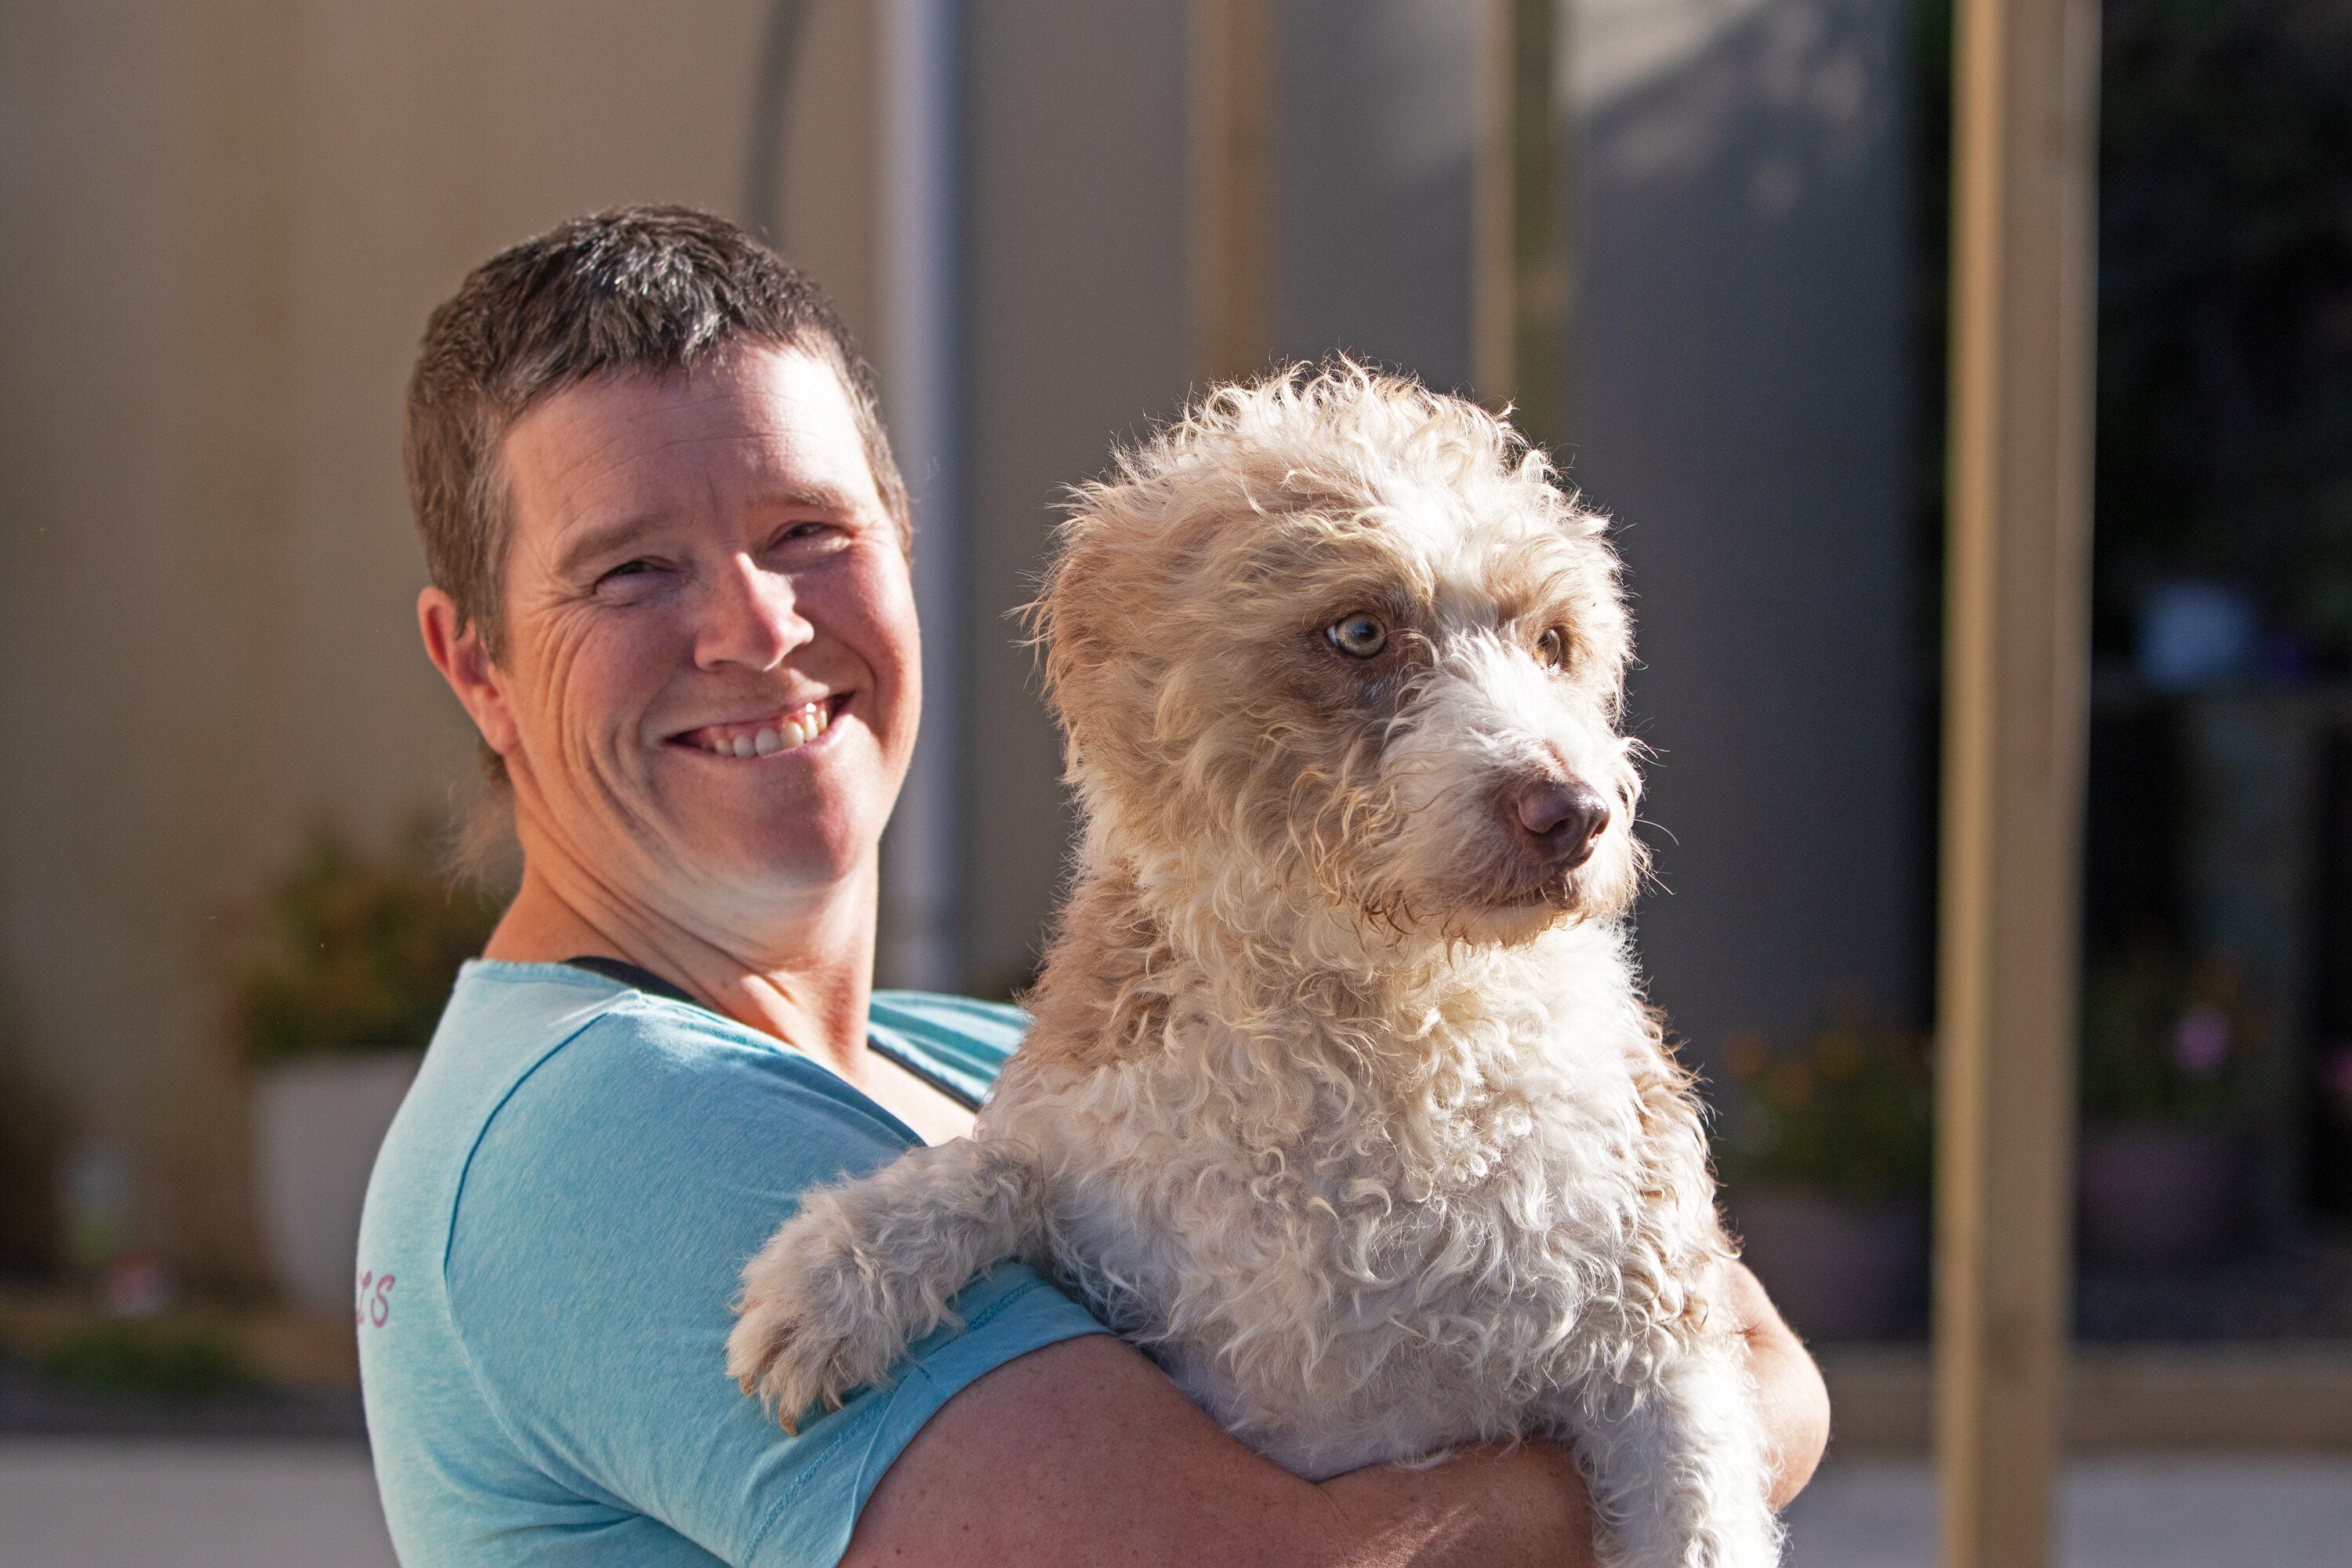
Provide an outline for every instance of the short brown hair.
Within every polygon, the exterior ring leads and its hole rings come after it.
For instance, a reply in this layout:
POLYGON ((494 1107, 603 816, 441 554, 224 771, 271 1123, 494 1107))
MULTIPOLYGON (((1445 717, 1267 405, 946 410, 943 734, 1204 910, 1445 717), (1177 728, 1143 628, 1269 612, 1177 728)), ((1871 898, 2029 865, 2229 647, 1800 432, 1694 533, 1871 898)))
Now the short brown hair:
POLYGON ((905 488, 890 451, 871 367, 823 290, 737 224, 681 206, 629 206, 577 218, 500 253, 475 269, 429 319, 407 392, 404 452, 408 488, 432 582, 454 599, 462 624, 476 624, 493 656, 500 650, 502 567, 510 514, 498 452, 508 429, 540 398, 601 374, 687 372, 738 344, 757 343, 806 352, 833 366, 848 394, 878 491, 907 541, 910 528, 905 488))

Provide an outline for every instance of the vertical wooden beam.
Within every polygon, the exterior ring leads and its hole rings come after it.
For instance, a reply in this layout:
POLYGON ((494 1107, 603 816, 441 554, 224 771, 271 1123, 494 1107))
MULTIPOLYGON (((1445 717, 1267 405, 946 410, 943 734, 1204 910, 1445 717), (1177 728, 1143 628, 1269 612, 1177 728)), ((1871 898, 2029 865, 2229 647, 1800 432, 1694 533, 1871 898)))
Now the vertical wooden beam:
POLYGON ((1944 1568, 2031 1568, 2048 1562, 2068 1316, 2080 817, 2085 740, 2097 0, 1958 0, 1944 813, 1939 944, 1937 1415, 1944 1568))
POLYGON ((1189 371, 1196 384, 1238 378, 1263 370, 1270 350, 1272 307, 1272 0, 1191 0, 1190 24, 1187 244, 1189 371))
POLYGON ((1538 444, 1556 451, 1566 439, 1568 422, 1565 347, 1570 310, 1572 255, 1567 180, 1570 123, 1564 59, 1570 21, 1565 0, 1483 0, 1477 8, 1476 139, 1474 157, 1473 381, 1476 395, 1492 408, 1513 405, 1518 427, 1538 444))

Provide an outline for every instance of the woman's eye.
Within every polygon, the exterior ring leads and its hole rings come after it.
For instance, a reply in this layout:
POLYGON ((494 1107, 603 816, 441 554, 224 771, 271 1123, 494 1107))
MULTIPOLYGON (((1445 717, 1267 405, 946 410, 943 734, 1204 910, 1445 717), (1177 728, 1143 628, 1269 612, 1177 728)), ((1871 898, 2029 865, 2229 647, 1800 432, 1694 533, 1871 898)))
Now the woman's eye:
POLYGON ((600 584, 627 577, 641 575, 653 570, 653 563, 641 559, 632 559, 604 572, 599 580, 600 584))
POLYGON ((1356 658, 1370 658, 1379 654, 1386 645, 1388 635, 1387 629, 1381 620, 1367 613, 1359 612, 1342 618, 1327 628, 1327 637, 1339 651, 1356 658))
POLYGON ((1547 665, 1556 669, 1565 669, 1568 662, 1568 649, 1565 633, 1558 626, 1545 631, 1538 639, 1536 648, 1538 658, 1547 665))

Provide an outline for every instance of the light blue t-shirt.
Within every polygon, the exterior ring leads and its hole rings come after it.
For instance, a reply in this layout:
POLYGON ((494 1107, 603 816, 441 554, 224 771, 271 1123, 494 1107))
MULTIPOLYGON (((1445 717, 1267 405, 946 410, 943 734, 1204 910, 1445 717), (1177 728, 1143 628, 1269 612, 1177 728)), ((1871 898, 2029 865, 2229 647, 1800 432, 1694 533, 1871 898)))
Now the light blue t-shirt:
MULTIPOLYGON (((810 1058, 715 1014, 568 964, 468 963, 373 1169, 360 1240, 357 1316, 368 1425, 385 1510, 401 1558, 413 1568, 835 1564, 878 1479, 929 1417, 959 1389, 1015 1356, 1099 1326, 1028 1268, 1000 1266, 956 1299, 965 1326, 924 1340, 886 1390, 865 1392, 790 1436, 726 1374, 724 1348, 740 1268, 809 1186, 880 1166, 919 1141, 900 1121, 810 1058)), ((882 993, 871 1006, 873 1046, 962 1098, 977 1100, 1019 1040, 1024 1020, 1013 1009, 938 996, 882 993)))

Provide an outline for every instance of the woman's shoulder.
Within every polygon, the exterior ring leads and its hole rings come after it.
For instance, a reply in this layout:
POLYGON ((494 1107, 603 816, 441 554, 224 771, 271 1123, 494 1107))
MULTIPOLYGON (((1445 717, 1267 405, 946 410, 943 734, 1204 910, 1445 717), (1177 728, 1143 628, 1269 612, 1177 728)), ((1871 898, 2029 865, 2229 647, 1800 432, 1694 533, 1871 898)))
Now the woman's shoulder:
POLYGON ((614 1192, 693 1184, 697 1179, 729 1181, 755 1171, 787 1187, 896 1155, 908 1137, 887 1113, 811 1058, 698 1005, 669 1000, 565 964, 471 965, 461 982, 436 1051, 447 1047, 452 1068, 471 1061, 464 1091, 446 1102, 442 1125, 467 1146, 448 1151, 461 1165, 462 1206, 475 1211, 549 1201, 567 1193, 592 1204, 614 1192))
POLYGON ((598 1102, 639 1123, 678 1118, 691 1126, 707 1128, 711 1121, 757 1122, 773 1114, 778 1099, 792 1100, 814 1114, 860 1113, 868 1108, 866 1098, 807 1054, 702 1006, 590 976, 608 988, 516 1086, 523 1109, 572 1111, 598 1102))
POLYGON ((1024 1037, 1030 1021, 1026 1014, 1015 1006, 934 993, 893 990, 875 992, 869 1005, 869 1033, 887 1055, 915 1057, 919 1065, 959 1091, 959 1097, 975 1103, 983 1099, 1024 1037))
MULTIPOLYGON (((878 1163, 906 1147, 911 1136, 888 1112, 814 1058, 718 1014, 567 964, 475 963, 462 976, 436 1053, 470 1064, 459 1113, 441 1125, 475 1123, 467 1186, 478 1196, 492 1172, 515 1174, 534 1190, 545 1180, 576 1180, 583 1190, 646 1180, 652 1163, 676 1180, 680 1171, 707 1170, 722 1149, 791 1180, 878 1163)), ((1028 1020, 1015 1007, 931 994, 886 991, 873 998, 869 1031, 877 1047, 976 1101, 983 1097, 1019 1043, 1028 1020)))

